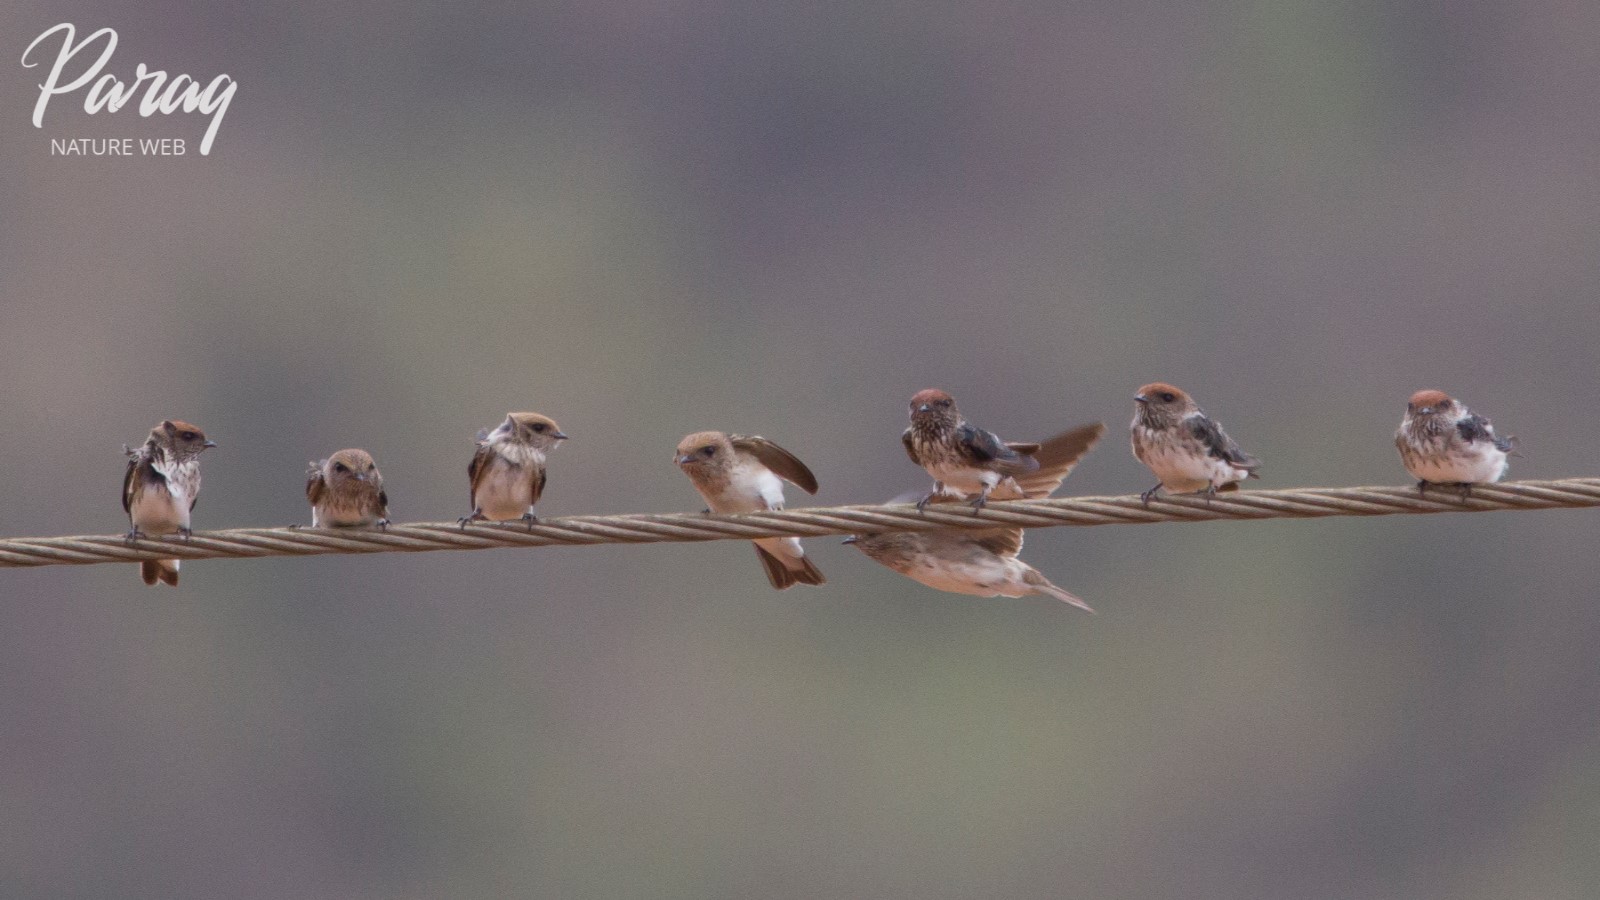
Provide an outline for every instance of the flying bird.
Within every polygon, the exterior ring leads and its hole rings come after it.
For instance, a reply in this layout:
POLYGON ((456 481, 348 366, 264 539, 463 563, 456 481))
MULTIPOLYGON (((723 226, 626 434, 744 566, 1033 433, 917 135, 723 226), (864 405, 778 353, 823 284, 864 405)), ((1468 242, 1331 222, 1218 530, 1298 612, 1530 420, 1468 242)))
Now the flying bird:
POLYGON ((472 512, 458 520, 463 528, 470 522, 480 520, 504 521, 521 518, 530 528, 537 519, 533 511, 541 496, 546 483, 546 459, 548 454, 568 438, 551 418, 533 412, 512 412, 495 429, 480 432, 475 453, 468 467, 472 512))
MULTIPOLYGON (((814 495, 818 489, 815 477, 799 459, 775 443, 759 436, 740 436, 708 431, 687 435, 677 446, 674 460, 715 513, 746 513, 784 509, 783 481, 787 481, 814 495)), ((782 590, 796 584, 819 585, 825 582, 824 576, 807 555, 797 537, 777 537, 752 540, 772 587, 782 590)))
POLYGON ((1442 392, 1435 390, 1422 390, 1412 395, 1394 440, 1403 463, 1410 474, 1418 479, 1419 492, 1425 493, 1430 485, 1447 483, 1457 485, 1464 496, 1470 494, 1471 485, 1496 482, 1504 477, 1509 467, 1508 457, 1516 445, 1515 436, 1497 437, 1491 422, 1442 392))
POLYGON ((967 423, 950 395, 938 389, 925 389, 914 395, 910 402, 910 426, 903 432, 902 439, 907 455, 935 479, 934 488, 917 503, 920 510, 938 494, 951 492, 962 498, 975 496, 970 505, 981 509, 995 489, 1007 479, 1025 475, 1038 469, 1040 464, 1033 458, 1041 446, 1036 443, 1004 442, 994 434, 967 423))
MULTIPOLYGON (((844 539, 875 561, 929 587, 950 592, 983 597, 1045 595, 1093 612, 1084 601, 1059 587, 1018 557, 1025 537, 1022 528, 966 529, 955 528, 921 532, 891 532, 854 536, 844 539)), ((1050 495, 1106 431, 1102 423, 1075 428, 1042 442, 1033 457, 1039 464, 1038 470, 1004 482, 990 496, 995 499, 1034 499, 1050 495)), ((931 502, 954 502, 953 497, 935 496, 931 502)), ((910 496, 890 502, 909 500, 910 496)))
POLYGON ((306 496, 312 507, 313 515, 312 528, 373 528, 386 529, 388 525, 388 500, 379 471, 372 456, 365 450, 352 448, 338 451, 326 459, 310 464, 306 486, 306 496))
POLYGON ((1139 389, 1130 430, 1133 455, 1159 479, 1159 483, 1140 495, 1146 505, 1162 488, 1171 493, 1204 492, 1208 498, 1219 491, 1236 490, 1243 479, 1255 477, 1261 461, 1241 450, 1216 421, 1207 416, 1183 390, 1164 383, 1151 383, 1139 389))
MULTIPOLYGON (((201 485, 199 457, 204 450, 217 446, 197 426, 178 420, 165 420, 151 431, 145 443, 136 449, 123 446, 128 460, 122 491, 122 503, 130 521, 129 542, 148 534, 178 534, 186 538, 190 535, 191 516, 201 485)), ((180 563, 177 559, 141 560, 140 571, 144 584, 153 585, 160 581, 174 587, 178 584, 180 563)))

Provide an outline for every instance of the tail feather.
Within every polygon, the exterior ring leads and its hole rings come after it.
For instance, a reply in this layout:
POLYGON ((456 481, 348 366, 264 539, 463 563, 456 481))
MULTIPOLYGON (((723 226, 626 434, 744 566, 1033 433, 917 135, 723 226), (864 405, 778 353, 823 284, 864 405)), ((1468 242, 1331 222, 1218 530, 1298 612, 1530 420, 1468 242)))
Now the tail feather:
POLYGON ((180 560, 174 559, 168 560, 145 560, 140 563, 142 581, 147 585, 155 585, 158 581, 174 587, 178 584, 180 560))
POLYGON ((1024 576, 1024 581, 1034 588, 1035 593, 1047 595, 1080 608, 1091 613, 1095 612, 1086 602, 1052 583, 1036 570, 1030 568, 1024 576))
POLYGON ((803 556, 796 560, 799 568, 790 568, 779 558, 758 545, 753 545, 771 584, 775 589, 784 590, 796 584, 819 585, 825 583, 825 578, 809 557, 803 556))

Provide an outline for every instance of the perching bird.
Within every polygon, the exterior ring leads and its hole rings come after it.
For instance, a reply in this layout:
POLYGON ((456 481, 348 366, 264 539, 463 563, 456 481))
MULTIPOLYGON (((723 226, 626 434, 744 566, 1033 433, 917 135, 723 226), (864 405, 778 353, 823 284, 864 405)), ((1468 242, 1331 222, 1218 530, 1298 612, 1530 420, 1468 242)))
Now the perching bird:
POLYGON ((388 526, 388 498, 383 488, 381 475, 370 453, 360 449, 344 449, 319 462, 311 463, 306 486, 306 495, 313 509, 312 527, 383 528, 388 526))
POLYGON ((459 519, 462 527, 474 520, 503 521, 520 518, 531 526, 537 520, 532 508, 539 501, 546 482, 546 458, 548 453, 568 438, 552 419, 537 413, 517 412, 508 414, 505 420, 493 430, 480 432, 475 453, 468 468, 472 513, 459 519))
POLYGON ((1040 449, 1037 443, 1007 443, 992 433, 966 423, 950 394, 936 389, 925 389, 914 395, 910 402, 910 426, 903 432, 902 440, 908 456, 935 479, 934 488, 918 502, 921 509, 937 495, 949 491, 961 498, 975 496, 970 505, 981 509, 994 490, 1006 479, 1027 474, 1038 469, 1039 463, 1031 457, 1040 449))
MULTIPOLYGON (((748 437, 709 431, 687 435, 678 445, 674 459, 709 506, 709 511, 720 513, 746 513, 784 509, 783 481, 789 481, 812 495, 819 489, 814 475, 797 457, 761 436, 748 437)), ((772 587, 781 590, 796 584, 819 585, 825 583, 825 577, 805 553, 797 537, 776 537, 752 540, 772 587)))
POLYGON ((1422 390, 1412 395, 1394 441, 1408 473, 1418 479, 1419 492, 1425 492, 1431 484, 1448 483, 1458 485, 1464 495, 1470 493, 1471 484, 1493 483, 1504 477, 1508 468, 1508 454, 1514 449, 1516 437, 1497 437, 1490 421, 1437 390, 1422 390))
POLYGON ((1208 497, 1219 491, 1236 490, 1240 481, 1257 475, 1260 460, 1243 452, 1218 424, 1204 413, 1184 391, 1165 383, 1152 383, 1141 388, 1135 396, 1136 406, 1130 429, 1133 455, 1159 478, 1159 483, 1140 495, 1146 504, 1162 488, 1171 493, 1205 492, 1208 497))
MULTIPOLYGON (((127 537, 130 542, 147 534, 179 534, 187 538, 190 532, 191 516, 201 485, 199 457, 204 450, 217 446, 196 426, 177 420, 166 420, 154 428, 143 445, 137 449, 123 448, 129 458, 122 490, 122 502, 131 527, 127 537)), ((141 560, 141 576, 145 584, 154 585, 158 580, 172 586, 178 583, 180 563, 177 559, 141 560)))
MULTIPOLYGON (((1050 582, 1045 576, 1019 558, 1024 536, 1021 528, 990 529, 949 529, 925 532, 895 532, 853 536, 844 540, 876 561, 927 586, 946 591, 982 597, 1046 595, 1093 612, 1085 602, 1050 582)), ((1033 458, 1041 463, 1037 471, 1005 483, 990 496, 995 499, 1017 499, 1001 495, 1015 485, 1018 495, 1029 499, 1048 496, 1104 433, 1106 426, 1098 423, 1072 430, 1045 441, 1033 458)), ((936 497, 934 502, 951 502, 949 497, 936 497)))

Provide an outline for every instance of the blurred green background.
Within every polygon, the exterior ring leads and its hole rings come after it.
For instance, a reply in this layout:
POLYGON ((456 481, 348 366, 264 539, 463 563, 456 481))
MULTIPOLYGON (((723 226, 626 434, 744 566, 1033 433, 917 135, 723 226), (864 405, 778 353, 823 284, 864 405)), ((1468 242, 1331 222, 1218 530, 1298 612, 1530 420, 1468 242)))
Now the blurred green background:
MULTIPOLYGON (((1600 4, 1511 2, 667 3, 16 3, 1 7, 0 130, 0 534, 121 532, 121 447, 171 415, 198 422, 223 446, 207 456, 197 528, 305 522, 304 462, 350 445, 375 453, 401 521, 465 514, 471 435, 515 408, 550 413, 574 439, 554 457, 542 514, 697 510, 703 505, 669 460, 680 435, 705 428, 765 433, 818 472, 821 504, 874 501, 926 483, 897 444, 911 392, 938 385, 981 424, 1016 440, 1103 418, 1113 434, 1068 482, 1067 493, 1126 493, 1150 486, 1122 438, 1135 388, 1156 378, 1182 384, 1265 464, 1263 487, 1406 482, 1390 440, 1410 391, 1437 386, 1524 440, 1514 477, 1594 475, 1600 322, 1600 4), (53 101, 42 132, 29 124, 39 73, 16 64, 32 37, 60 21, 120 30, 110 70, 130 79, 135 64, 240 82, 210 157, 195 156, 199 117, 84 116, 81 93, 53 101), (187 137, 189 157, 52 158, 50 137, 187 137)), ((1581 898, 1600 892, 1600 629, 1593 511, 1041 531, 1024 556, 1100 612, 1087 617, 1048 599, 976 600, 923 589, 829 539, 809 542, 829 585, 774 593, 743 543, 190 563, 179 591, 145 589, 132 565, 0 572, 0 896, 91 898, 892 897, 1581 898)))

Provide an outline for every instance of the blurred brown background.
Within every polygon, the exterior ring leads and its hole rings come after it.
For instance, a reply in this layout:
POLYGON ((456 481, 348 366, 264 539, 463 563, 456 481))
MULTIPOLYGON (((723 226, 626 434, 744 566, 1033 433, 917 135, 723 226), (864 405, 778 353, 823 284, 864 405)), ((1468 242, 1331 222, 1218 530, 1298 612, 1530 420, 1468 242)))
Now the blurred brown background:
MULTIPOLYGON (((542 514, 693 510, 703 505, 669 460, 678 437, 703 427, 762 433, 793 449, 821 476, 820 504, 878 500, 925 482, 897 445, 908 396, 923 386, 949 389, 977 422, 1018 440, 1101 418, 1113 435, 1068 483, 1068 493, 1134 492, 1150 485, 1122 438, 1135 387, 1158 378, 1184 385, 1265 465, 1263 487, 1405 482, 1390 440, 1409 391, 1437 386, 1524 439, 1514 477, 1594 474, 1600 328, 1600 4, 1511 2, 669 3, 17 3, 0 8, 0 412, 0 534, 120 532, 121 448, 168 415, 200 422, 223 447, 206 457, 198 528, 305 522, 304 462, 356 444, 378 457, 400 521, 464 514, 471 435, 515 407, 548 412, 575 438, 555 457, 542 514), (28 124, 41 72, 16 64, 32 37, 59 21, 120 30, 110 70, 128 80, 136 63, 241 84, 209 158, 194 155, 203 121, 82 114, 82 93, 53 100, 42 132, 28 124), (52 158, 50 137, 186 137, 191 155, 176 159, 52 158)), ((1594 512, 1038 531, 1025 556, 1100 611, 1092 618, 1045 599, 981 601, 931 592, 826 539, 810 542, 829 586, 773 593, 741 543, 189 564, 179 591, 145 589, 132 565, 0 572, 0 896, 91 898, 891 897, 1580 898, 1600 886, 1600 678, 1594 512)))

